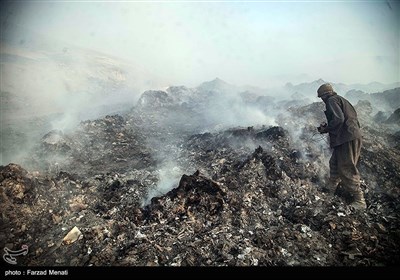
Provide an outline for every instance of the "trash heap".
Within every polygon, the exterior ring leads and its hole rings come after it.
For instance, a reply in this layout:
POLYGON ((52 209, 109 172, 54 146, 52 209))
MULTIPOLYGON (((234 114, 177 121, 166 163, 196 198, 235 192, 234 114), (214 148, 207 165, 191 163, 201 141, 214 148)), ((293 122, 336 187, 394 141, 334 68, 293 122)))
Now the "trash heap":
MULTIPOLYGON (((29 251, 27 255, 18 257, 18 265, 75 266, 377 266, 399 265, 400 225, 399 215, 400 157, 397 132, 393 130, 393 124, 373 126, 363 124, 364 142, 359 165, 368 209, 363 212, 357 212, 348 206, 348 197, 339 189, 334 197, 323 192, 330 152, 325 139, 314 131, 321 118, 321 103, 288 107, 277 118, 277 125, 259 125, 206 130, 200 119, 205 117, 186 104, 159 106, 152 101, 152 110, 146 110, 144 103, 125 115, 114 115, 95 120, 85 121, 74 132, 51 131, 44 136, 25 165, 11 163, 0 167, 0 201, 2 209, 0 239, 0 247, 16 250, 27 244, 29 251), (168 181, 170 187, 152 196, 165 178, 160 175, 166 169, 176 169, 179 176, 168 181)), ((152 98, 161 97, 171 103, 170 99, 158 92, 153 92, 152 98)))

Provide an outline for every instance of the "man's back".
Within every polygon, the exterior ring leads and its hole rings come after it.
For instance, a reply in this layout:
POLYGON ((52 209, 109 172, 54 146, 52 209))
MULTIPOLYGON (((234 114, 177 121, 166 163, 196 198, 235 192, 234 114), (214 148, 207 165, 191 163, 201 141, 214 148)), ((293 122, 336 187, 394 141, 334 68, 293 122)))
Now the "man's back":
POLYGON ((357 116, 357 112, 349 101, 343 97, 336 94, 329 97, 326 101, 326 109, 325 113, 328 121, 328 124, 331 128, 329 132, 330 138, 330 143, 331 147, 337 146, 355 139, 361 139, 361 135, 360 126, 357 116))

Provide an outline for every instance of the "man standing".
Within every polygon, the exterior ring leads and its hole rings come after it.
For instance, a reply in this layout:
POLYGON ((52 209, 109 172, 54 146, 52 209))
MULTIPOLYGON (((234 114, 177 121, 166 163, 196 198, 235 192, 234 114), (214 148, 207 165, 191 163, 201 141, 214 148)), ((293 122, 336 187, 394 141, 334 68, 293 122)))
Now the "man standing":
POLYGON ((329 133, 330 143, 330 147, 334 150, 329 162, 330 172, 330 178, 327 185, 328 191, 333 195, 340 182, 344 189, 355 199, 351 204, 355 209, 360 210, 366 209, 366 204, 363 193, 360 187, 360 175, 356 166, 360 155, 361 147, 361 135, 360 126, 355 109, 348 100, 338 95, 333 89, 331 84, 327 83, 320 86, 317 91, 318 97, 322 99, 326 106, 325 114, 327 121, 319 126, 318 130, 321 134, 325 133, 329 133))

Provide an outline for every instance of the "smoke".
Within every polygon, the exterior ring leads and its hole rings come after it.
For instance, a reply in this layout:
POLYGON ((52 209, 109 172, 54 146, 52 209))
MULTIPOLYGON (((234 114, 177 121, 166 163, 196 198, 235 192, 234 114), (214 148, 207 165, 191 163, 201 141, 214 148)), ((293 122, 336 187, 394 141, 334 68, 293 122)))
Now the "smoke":
POLYGON ((178 185, 181 177, 183 173, 183 170, 173 162, 167 162, 162 165, 160 169, 157 170, 158 176, 158 182, 156 186, 148 191, 147 195, 142 202, 142 207, 148 205, 153 197, 158 197, 164 195, 172 189, 179 186, 178 185))
POLYGON ((272 109, 268 111, 266 110, 271 108, 268 106, 261 106, 255 97, 259 96, 258 94, 250 92, 243 92, 243 89, 226 83, 216 78, 214 81, 204 83, 196 88, 198 97, 205 100, 198 103, 204 102, 203 113, 205 123, 210 124, 205 129, 205 131, 216 131, 241 126, 259 126, 263 125, 267 126, 276 125, 275 117, 276 115, 272 109))
POLYGON ((222 127, 226 128, 240 126, 267 125, 275 125, 275 116, 265 114, 261 109, 253 105, 248 105, 244 103, 240 100, 235 98, 226 97, 215 101, 207 111, 206 115, 208 116, 210 123, 217 123, 222 129, 222 127))
POLYGON ((1 43, 2 73, 1 86, 1 164, 7 164, 11 162, 23 164, 23 158, 29 156, 35 143, 40 142, 40 138, 50 130, 59 130, 64 132, 73 131, 82 120, 95 119, 110 114, 121 114, 130 110, 138 99, 142 91, 152 86, 160 86, 160 81, 149 73, 127 62, 90 50, 81 49, 70 44, 41 36, 34 36, 29 32, 16 27, 9 27, 1 43))

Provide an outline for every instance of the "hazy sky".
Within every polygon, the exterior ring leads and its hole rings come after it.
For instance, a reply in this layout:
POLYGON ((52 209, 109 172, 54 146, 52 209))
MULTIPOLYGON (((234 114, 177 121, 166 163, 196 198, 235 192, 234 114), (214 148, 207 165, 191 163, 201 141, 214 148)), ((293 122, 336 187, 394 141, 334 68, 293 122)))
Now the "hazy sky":
POLYGON ((11 4, 2 2, 2 30, 6 21, 83 47, 90 48, 127 59, 177 85, 195 86, 204 81, 211 80, 217 77, 236 85, 248 84, 265 87, 275 83, 310 81, 320 78, 334 82, 353 83, 365 83, 377 81, 386 83, 400 81, 399 67, 400 63, 400 3, 393 1, 252 1, 243 2, 225 1, 92 1, 21 1, 11 4))

